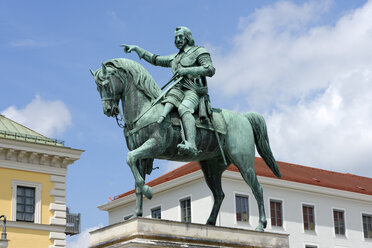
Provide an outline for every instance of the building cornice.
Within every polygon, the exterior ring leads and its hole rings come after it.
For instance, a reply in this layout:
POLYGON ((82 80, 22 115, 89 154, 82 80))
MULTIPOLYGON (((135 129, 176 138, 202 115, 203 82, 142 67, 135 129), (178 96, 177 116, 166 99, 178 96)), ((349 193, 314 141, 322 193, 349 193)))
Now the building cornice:
POLYGON ((80 158, 80 156, 84 150, 77 149, 61 146, 53 146, 35 143, 30 143, 22 141, 5 139, 1 138, 0 139, 0 148, 18 150, 20 150, 28 152, 40 153, 62 157, 68 157, 72 159, 76 160, 80 158))
POLYGON ((65 226, 50 225, 42 224, 37 224, 29 222, 11 221, 7 221, 7 227, 16 228, 26 229, 35 230, 45 231, 54 232, 65 232, 65 226))
POLYGON ((74 149, 66 147, 54 146, 23 142, 23 141, 3 139, 0 138, 0 167, 5 168, 14 169, 58 175, 66 175, 68 165, 79 159, 83 151, 83 150, 74 149))
MULTIPOLYGON (((43 173, 54 175, 66 176, 67 172, 67 168, 60 168, 42 165, 38 164, 34 164, 22 163, 14 161, 4 161, 7 163, 0 163, 0 168, 14 169, 19 170, 34 172, 43 173)), ((0 162, 2 161, 0 158, 0 162)))

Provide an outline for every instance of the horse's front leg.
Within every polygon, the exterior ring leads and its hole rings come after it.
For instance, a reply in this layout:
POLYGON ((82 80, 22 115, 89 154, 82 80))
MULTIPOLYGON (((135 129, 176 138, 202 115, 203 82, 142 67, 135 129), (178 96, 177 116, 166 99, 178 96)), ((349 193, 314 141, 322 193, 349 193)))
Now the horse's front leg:
POLYGON ((150 138, 150 139, 146 141, 146 142, 136 149, 131 151, 127 154, 127 163, 130 167, 135 179, 135 186, 149 199, 151 199, 153 194, 152 191, 151 187, 145 185, 145 181, 141 174, 140 173, 136 165, 136 163, 139 159, 152 158, 156 157, 157 153, 161 150, 156 146, 160 143, 158 142, 157 142, 155 138, 150 138))
POLYGON ((143 194, 140 188, 136 186, 135 188, 136 200, 136 207, 133 215, 132 218, 141 217, 143 216, 143 194))
MULTIPOLYGON (((135 185, 136 202, 136 206, 135 211, 131 219, 134 218, 143 216, 143 194, 141 189, 135 185)), ((145 162, 142 160, 138 160, 136 164, 138 165, 136 165, 139 170, 139 172, 143 179, 145 180, 146 173, 145 162)))

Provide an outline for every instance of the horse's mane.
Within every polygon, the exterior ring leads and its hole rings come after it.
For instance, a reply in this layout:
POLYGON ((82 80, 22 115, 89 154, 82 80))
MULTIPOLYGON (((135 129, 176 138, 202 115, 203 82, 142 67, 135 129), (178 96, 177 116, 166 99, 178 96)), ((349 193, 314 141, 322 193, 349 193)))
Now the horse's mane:
POLYGON ((136 87, 147 96, 152 100, 156 99, 160 96, 162 92, 151 75, 143 66, 136 62, 132 60, 123 58, 117 58, 109 60, 104 63, 106 66, 110 66, 119 69, 123 69, 133 77, 133 82, 136 87))

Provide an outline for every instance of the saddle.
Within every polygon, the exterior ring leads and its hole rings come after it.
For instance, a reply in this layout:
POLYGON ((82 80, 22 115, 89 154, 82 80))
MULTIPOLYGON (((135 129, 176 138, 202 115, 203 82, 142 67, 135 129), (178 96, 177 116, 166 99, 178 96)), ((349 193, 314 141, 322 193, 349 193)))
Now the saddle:
MULTIPOLYGON (((212 108, 212 113, 214 124, 216 128, 218 133, 224 135, 228 132, 227 131, 226 123, 222 115, 222 110, 220 109, 212 108)), ((196 111, 193 115, 196 121, 196 126, 197 128, 206 129, 212 131, 214 131, 213 125, 210 118, 204 119, 202 122, 199 116, 198 111, 196 111)), ((181 119, 179 116, 177 111, 171 111, 170 116, 171 124, 175 126, 181 126, 181 119)))
MULTIPOLYGON (((159 117, 160 116, 152 114, 147 116, 147 120, 139 125, 128 127, 126 124, 124 127, 124 133, 125 137, 129 137, 143 128, 151 124, 156 123, 159 117)), ((212 113, 214 124, 217 130, 217 132, 223 135, 227 134, 227 130, 226 123, 222 115, 222 110, 220 109, 212 108, 212 113)), ((214 131, 213 125, 210 118, 204 118, 202 122, 197 110, 197 113, 194 113, 193 115, 196 121, 196 127, 212 131, 214 131)), ((176 126, 181 126, 181 119, 179 116, 178 111, 175 109, 170 112, 169 116, 170 120, 170 124, 176 126)), ((166 119, 165 121, 167 121, 167 117, 166 119)))

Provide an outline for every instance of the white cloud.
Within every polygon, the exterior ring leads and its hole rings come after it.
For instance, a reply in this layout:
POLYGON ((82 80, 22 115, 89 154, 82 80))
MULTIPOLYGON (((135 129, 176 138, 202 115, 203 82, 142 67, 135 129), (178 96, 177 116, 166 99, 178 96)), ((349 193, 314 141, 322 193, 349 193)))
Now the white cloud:
POLYGON ((328 87, 339 75, 353 71, 372 68, 371 56, 372 52, 372 13, 372 2, 367 3, 364 7, 346 15, 339 19, 335 26, 313 26, 323 13, 324 15, 329 6, 328 1, 314 1, 301 5, 285 2, 280 2, 275 5, 256 10, 254 14, 245 19, 240 26, 245 25, 241 33, 234 38, 231 50, 228 54, 214 56, 217 72, 211 83, 211 87, 217 87, 230 96, 246 94, 247 102, 252 108, 263 110, 269 106, 280 104, 285 104, 295 101, 312 93, 328 87))
POLYGON ((350 74, 342 76, 334 83, 326 89, 325 93, 318 96, 313 100, 308 102, 302 101, 297 105, 293 106, 285 106, 279 111, 275 111, 267 118, 268 128, 272 142, 272 148, 280 160, 295 162, 338 171, 351 172, 366 176, 372 177, 370 170, 372 139, 372 90, 370 86, 372 81, 372 71, 357 71, 350 74))
POLYGON ((67 243, 67 248, 85 248, 89 247, 90 237, 89 231, 90 232, 103 227, 103 224, 99 224, 98 226, 92 227, 86 229, 78 235, 71 238, 68 238, 67 243), (75 240, 72 240, 73 239, 75 240), (70 241, 71 240, 73 241, 70 241))
POLYGON ((11 106, 1 112, 4 116, 17 122, 41 134, 49 137, 53 137, 56 135, 61 135, 65 130, 71 123, 71 116, 70 112, 67 107, 62 101, 58 100, 53 101, 43 100, 40 96, 36 95, 34 99, 26 106, 22 109, 19 109, 15 106, 11 106))
POLYGON ((288 2, 281 2, 256 10, 254 14, 242 20, 240 24, 241 32, 234 38, 231 51, 226 54, 217 54, 214 59, 217 70, 210 87, 218 88, 229 96, 243 96, 247 103, 240 103, 239 106, 249 104, 248 108, 262 113, 266 113, 270 138, 274 154, 280 160, 335 170, 348 171, 372 177, 372 173, 367 167, 372 158, 372 86, 372 0, 360 8, 342 15, 332 26, 319 25, 320 21, 330 7, 329 1, 312 1, 301 5, 288 2))

